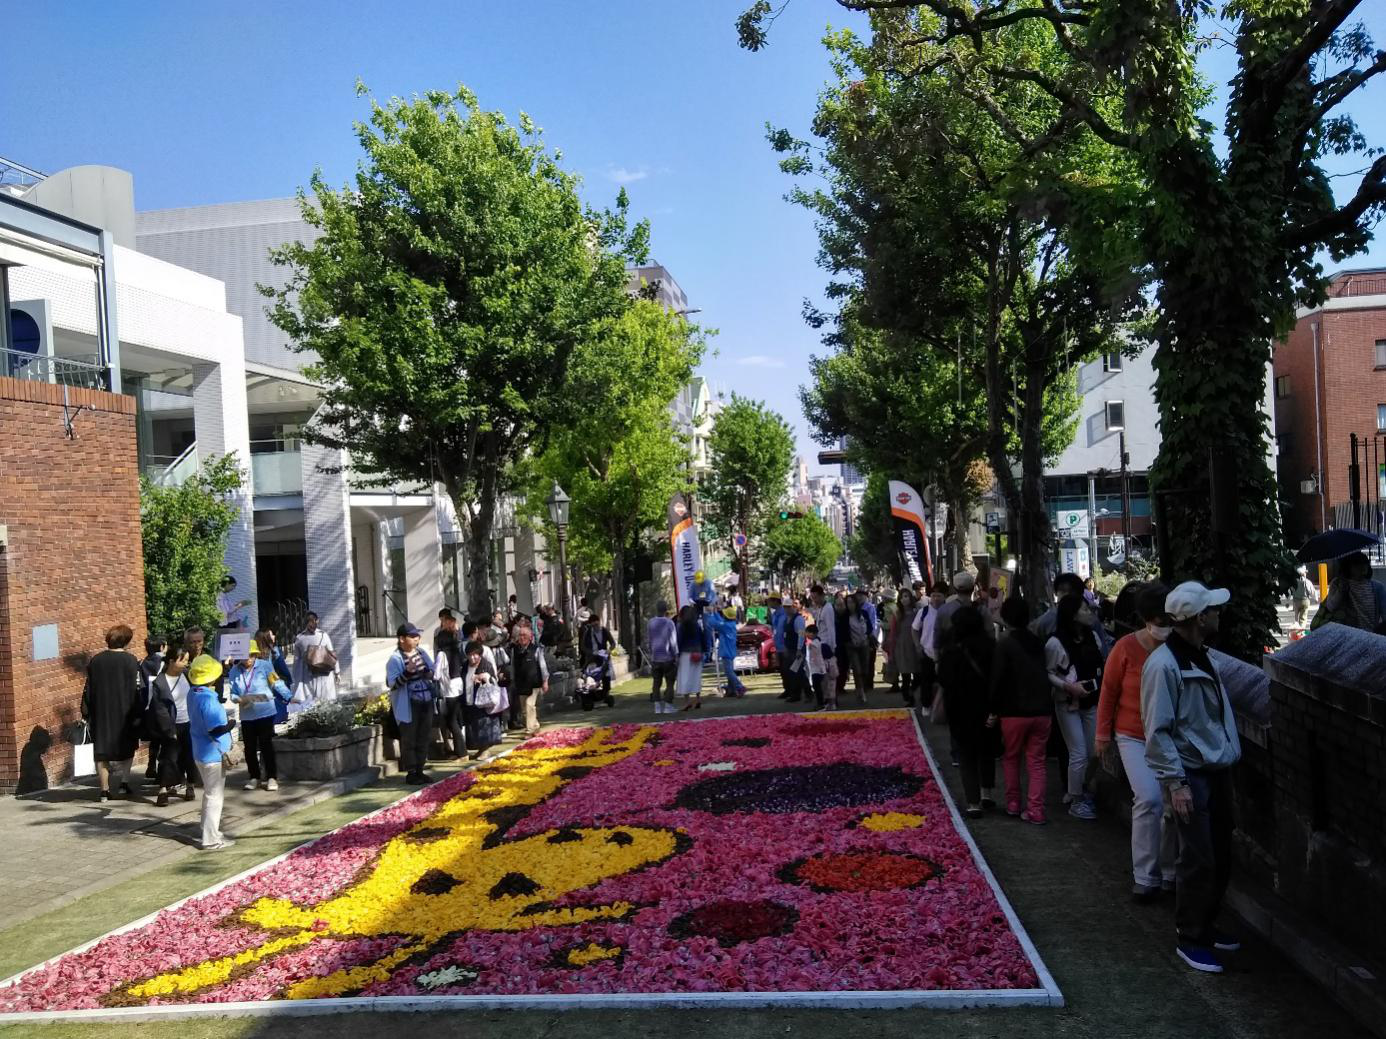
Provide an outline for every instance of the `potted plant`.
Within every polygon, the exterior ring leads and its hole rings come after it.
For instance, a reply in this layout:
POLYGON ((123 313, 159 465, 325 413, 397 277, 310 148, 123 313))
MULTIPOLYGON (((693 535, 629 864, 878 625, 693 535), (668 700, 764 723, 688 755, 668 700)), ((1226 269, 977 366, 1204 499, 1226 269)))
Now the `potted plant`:
POLYGON ((295 716, 286 733, 275 737, 275 750, 280 778, 290 780, 323 780, 332 779, 369 766, 372 762, 376 733, 374 725, 356 725, 357 705, 347 700, 320 704, 295 716))

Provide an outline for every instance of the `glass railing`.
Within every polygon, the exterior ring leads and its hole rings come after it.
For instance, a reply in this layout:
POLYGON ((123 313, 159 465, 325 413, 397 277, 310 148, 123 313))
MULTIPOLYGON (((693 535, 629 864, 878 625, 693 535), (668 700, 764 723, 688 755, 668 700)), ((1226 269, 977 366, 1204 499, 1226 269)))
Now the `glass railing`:
POLYGON ((253 494, 258 495, 286 495, 303 493, 301 451, 293 450, 251 454, 251 459, 253 494))
POLYGON ((151 482, 159 486, 170 487, 180 486, 197 471, 200 464, 195 440, 179 455, 175 457, 152 455, 148 457, 145 471, 151 482))

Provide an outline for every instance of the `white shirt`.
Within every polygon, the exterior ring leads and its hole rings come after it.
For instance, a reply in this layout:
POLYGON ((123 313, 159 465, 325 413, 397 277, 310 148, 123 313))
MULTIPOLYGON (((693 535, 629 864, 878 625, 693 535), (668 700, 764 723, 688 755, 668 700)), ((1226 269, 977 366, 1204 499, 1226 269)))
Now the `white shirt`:
POLYGON ((445 698, 455 698, 461 695, 463 688, 463 679, 461 675, 451 676, 447 653, 439 652, 435 657, 434 677, 443 689, 445 698))
POLYGON ((235 598, 235 591, 219 593, 217 597, 217 607, 222 626, 227 626, 242 623, 242 608, 239 604, 239 600, 235 598))
POLYGON ((827 599, 822 606, 813 611, 818 629, 818 639, 823 645, 830 646, 836 651, 838 647, 836 641, 836 614, 834 608, 833 600, 827 599))
POLYGON ((917 612, 913 624, 913 630, 918 634, 921 650, 932 660, 937 662, 936 628, 938 611, 929 603, 923 608, 917 612))
POLYGON ((187 698, 190 687, 186 676, 180 674, 170 688, 170 693, 176 709, 175 724, 188 724, 189 720, 187 702, 187 698))

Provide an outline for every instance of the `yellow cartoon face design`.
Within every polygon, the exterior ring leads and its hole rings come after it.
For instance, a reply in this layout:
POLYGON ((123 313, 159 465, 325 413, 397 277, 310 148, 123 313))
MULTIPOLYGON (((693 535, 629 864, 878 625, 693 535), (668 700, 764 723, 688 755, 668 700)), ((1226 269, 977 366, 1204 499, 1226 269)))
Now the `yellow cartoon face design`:
POLYGON ((598 731, 575 747, 523 749, 477 774, 477 781, 407 831, 388 841, 367 873, 340 894, 314 906, 301 906, 284 899, 259 899, 232 920, 267 931, 266 940, 256 948, 132 984, 113 994, 112 1003, 136 1003, 153 997, 183 995, 224 983, 254 964, 321 939, 403 935, 405 943, 373 963, 294 983, 283 993, 288 999, 345 995, 386 979, 400 966, 467 930, 510 931, 624 918, 636 909, 624 901, 592 906, 558 907, 552 903, 610 878, 665 861, 683 849, 686 838, 674 830, 641 826, 567 827, 507 841, 506 833, 535 807, 590 770, 617 762, 644 748, 655 732, 644 726, 623 741, 604 742, 610 732, 598 731))

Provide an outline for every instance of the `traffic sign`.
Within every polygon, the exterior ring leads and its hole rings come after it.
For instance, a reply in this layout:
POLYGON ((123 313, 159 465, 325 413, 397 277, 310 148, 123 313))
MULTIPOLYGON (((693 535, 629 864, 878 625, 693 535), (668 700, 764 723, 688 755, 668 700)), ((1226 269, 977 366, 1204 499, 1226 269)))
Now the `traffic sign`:
POLYGON ((1076 540, 1084 540, 1090 537, 1090 513, 1086 510, 1069 509, 1059 511, 1057 515, 1057 527, 1060 537, 1076 540))
POLYGON ((737 550, 744 549, 747 543, 747 536, 742 533, 735 533, 733 536, 733 543, 737 550))
POLYGON ((986 529, 988 534, 995 534, 1001 532, 1001 516, 999 512, 987 512, 985 516, 985 521, 986 529))

